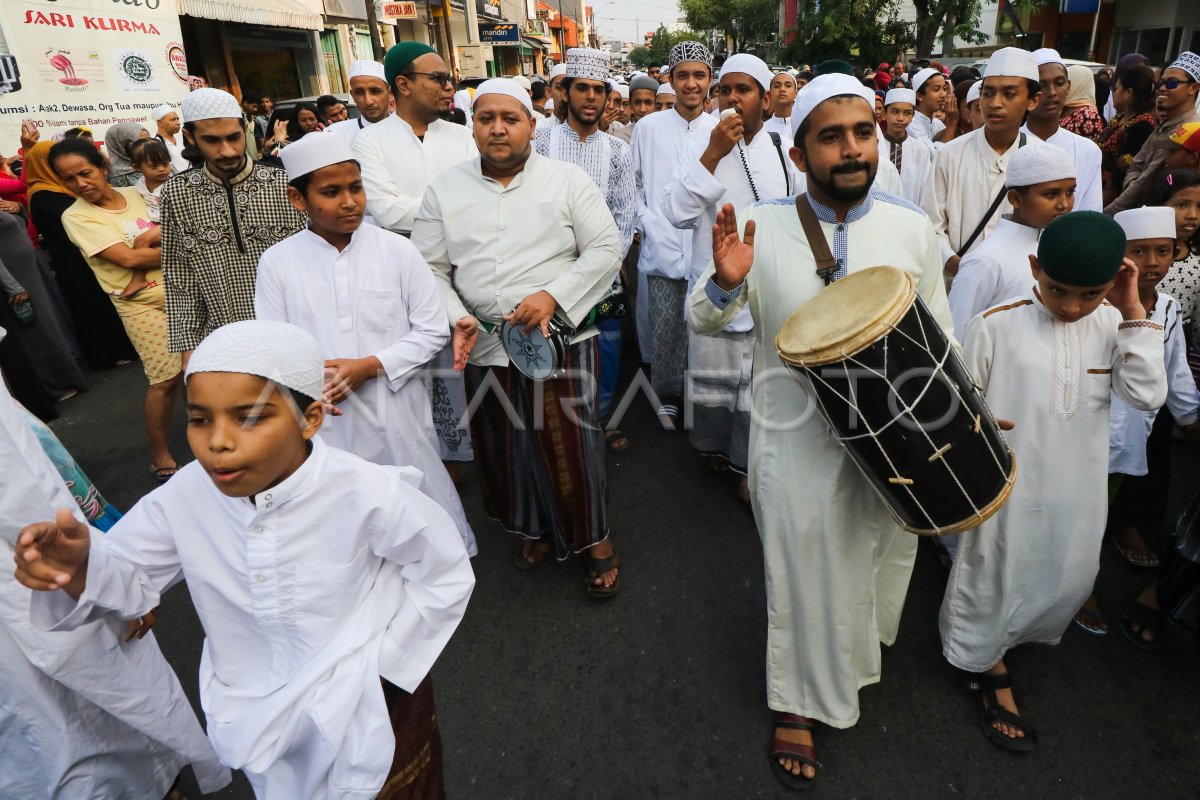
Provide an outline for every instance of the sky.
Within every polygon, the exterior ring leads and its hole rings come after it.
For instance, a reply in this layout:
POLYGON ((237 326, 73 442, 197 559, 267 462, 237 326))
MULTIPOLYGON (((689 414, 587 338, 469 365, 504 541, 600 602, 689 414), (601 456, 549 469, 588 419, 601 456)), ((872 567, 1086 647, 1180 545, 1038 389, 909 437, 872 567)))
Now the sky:
MULTIPOLYGON (((674 0, 599 0, 591 3, 597 28, 601 35, 610 40, 631 41, 640 44, 644 34, 657 28, 659 24, 669 24, 683 16, 674 0)), ((543 0, 550 3, 554 0, 543 0)))

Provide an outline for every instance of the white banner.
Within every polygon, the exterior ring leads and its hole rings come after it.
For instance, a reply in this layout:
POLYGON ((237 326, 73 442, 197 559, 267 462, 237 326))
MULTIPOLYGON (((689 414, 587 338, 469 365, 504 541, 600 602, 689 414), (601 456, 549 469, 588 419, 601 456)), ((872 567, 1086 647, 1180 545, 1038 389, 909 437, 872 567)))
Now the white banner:
POLYGON ((43 141, 76 126, 87 126, 99 143, 108 125, 136 121, 155 131, 148 112, 165 102, 177 105, 187 91, 187 65, 175 0, 0 0, 0 154, 11 156, 18 150, 21 120, 32 119, 39 127, 43 141))

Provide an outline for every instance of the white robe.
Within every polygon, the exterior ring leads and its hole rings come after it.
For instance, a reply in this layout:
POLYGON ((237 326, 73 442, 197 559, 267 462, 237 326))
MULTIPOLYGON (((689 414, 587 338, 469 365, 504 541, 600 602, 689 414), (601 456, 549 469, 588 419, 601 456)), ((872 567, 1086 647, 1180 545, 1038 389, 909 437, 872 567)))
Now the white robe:
POLYGON ((333 124, 326 128, 326 132, 333 132, 342 136, 348 144, 352 145, 360 132, 377 124, 369 121, 362 117, 350 118, 333 124))
POLYGON ((1009 649, 1023 643, 1056 644, 1094 585, 1107 514, 1108 430, 1110 395, 1116 393, 1135 408, 1150 410, 1161 406, 1167 393, 1163 359, 1163 332, 1159 326, 1118 329, 1122 315, 1106 303, 1087 317, 1071 324, 1055 320, 1034 293, 975 317, 968 328, 963 359, 984 393, 993 416, 1016 423, 1006 437, 1017 459, 1016 483, 1006 504, 987 522, 962 534, 939 616, 944 655, 954 667, 976 673, 991 669, 1009 649))
POLYGON ((771 131, 780 135, 784 147, 785 155, 794 142, 794 136, 791 129, 791 124, 790 117, 783 117, 773 116, 764 123, 763 128, 764 131, 771 131))
POLYGON ((168 140, 164 135, 160 134, 154 137, 160 141, 167 148, 170 158, 173 174, 176 174, 187 170, 191 168, 191 164, 182 154, 184 146, 182 132, 176 134, 174 143, 168 140))
MULTIPOLYGON (((75 800, 79 798, 161 798, 183 766, 191 762, 202 791, 214 792, 231 781, 229 772, 220 765, 173 671, 162 656, 152 631, 141 640, 122 643, 127 624, 117 619, 95 620, 71 632, 46 632, 31 625, 29 614, 31 591, 17 583, 9 565, 0 576, 0 660, 4 674, 0 684, 0 797, 15 800, 75 800)), ((53 519, 58 509, 78 506, 22 417, 19 407, 0 380, 0 555, 11 566, 17 536, 24 525, 53 519)), ((93 542, 106 536, 93 528, 93 542)))
POLYGON ((959 341, 964 341, 969 321, 978 314, 1006 300, 1028 293, 1034 284, 1028 255, 1036 254, 1040 231, 1015 222, 1007 215, 1000 219, 992 235, 963 257, 949 292, 949 303, 955 326, 955 334, 959 341))
POLYGON ((377 124, 363 130, 355 137, 352 147, 360 163, 369 212, 379 226, 405 235, 410 232, 425 190, 431 181, 448 167, 476 156, 478 151, 470 128, 439 119, 429 125, 423 138, 417 138, 409 124, 393 113, 377 124))
POLYGON ((933 139, 947 129, 945 123, 938 119, 929 117, 918 111, 914 111, 913 119, 907 129, 908 134, 922 140, 929 145, 931 150, 939 149, 946 143, 936 142, 933 139))
MULTIPOLYGON (((1103 211, 1103 185, 1101 171, 1102 152, 1097 144, 1091 140, 1061 127, 1053 135, 1044 140, 1070 154, 1075 165, 1077 183, 1073 211, 1103 211)), ((1022 130, 1029 134, 1028 126, 1022 126, 1022 130)))
MULTIPOLYGON (((1200 395, 1187 361, 1187 352, 1179 304, 1173 297, 1160 291, 1154 308, 1148 318, 1164 326, 1165 365, 1168 389, 1165 405, 1177 424, 1185 426, 1195 423, 1200 405, 1200 395)), ((1115 392, 1111 399, 1110 416, 1109 472, 1135 476, 1147 475, 1147 443, 1158 412, 1134 409, 1115 392)))
MULTIPOLYGON (((916 205, 924 207, 926 200, 932 193, 932 174, 933 150, 924 140, 907 135, 902 144, 900 178, 901 190, 899 195, 916 205)), ((879 138, 879 156, 881 163, 885 161, 891 165, 890 150, 892 143, 885 138, 879 138)))
POLYGON ((428 391, 420 371, 450 340, 444 303, 434 275, 410 240, 366 223, 355 232, 349 245, 341 252, 307 228, 269 248, 260 259, 255 296, 256 318, 292 323, 314 335, 327 359, 378 356, 384 374, 367 382, 340 404, 343 416, 327 416, 321 434, 327 443, 378 464, 413 467, 424 473, 428 494, 452 516, 470 556, 478 551, 459 496, 439 456, 428 391))
MULTIPOLYGON (((842 729, 854 725, 859 717, 858 689, 881 679, 880 643, 895 642, 918 539, 900 528, 812 404, 808 393, 778 358, 774 340, 793 311, 824 288, 791 200, 757 206, 739 218, 739 225, 756 220, 755 262, 735 301, 722 311, 705 294, 714 268, 708 267, 689 299, 690 322, 698 334, 716 333, 748 305, 759 333, 755 354, 754 416, 751 429, 749 478, 756 521, 763 542, 768 612, 767 703, 774 710, 805 715, 842 729)), ((952 328, 942 278, 937 239, 925 216, 905 201, 873 192, 864 217, 847 224, 847 266, 851 272, 886 263, 909 271, 935 319, 947 333, 952 328)), ((834 250, 834 225, 822 222, 821 228, 834 250)))
MULTIPOLYGON (((259 800, 367 800, 376 797, 392 764, 394 736, 379 677, 411 693, 424 679, 461 620, 474 583, 470 564, 453 522, 441 507, 417 490, 421 475, 409 468, 378 466, 324 444, 317 436, 307 460, 288 478, 251 498, 224 496, 197 461, 184 466, 169 482, 142 499, 104 538, 93 538, 85 590, 76 604, 63 592, 36 592, 29 612, 34 624, 63 631, 112 613, 131 617, 157 605, 163 589, 184 577, 205 633, 199 670, 200 693, 210 739, 223 762, 244 771, 259 800)), ((143 700, 138 707, 161 713, 143 700)))
MULTIPOLYGON (((1004 185, 1008 160, 1017 150, 1019 135, 1003 154, 996 153, 986 140, 983 129, 977 129, 944 144, 934 155, 933 190, 923 206, 941 240, 943 263, 964 246, 1004 185)), ((1002 215, 1011 213, 1013 209, 1005 196, 972 247, 978 247, 996 227, 1002 215)), ((1027 142, 1038 138, 1026 133, 1027 142)))

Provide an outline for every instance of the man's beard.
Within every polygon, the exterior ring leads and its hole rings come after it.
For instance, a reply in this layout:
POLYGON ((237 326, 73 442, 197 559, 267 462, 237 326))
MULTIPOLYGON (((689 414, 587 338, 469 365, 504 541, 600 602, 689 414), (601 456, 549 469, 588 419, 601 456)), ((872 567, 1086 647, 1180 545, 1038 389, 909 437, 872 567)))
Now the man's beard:
POLYGON ((602 110, 597 111, 593 119, 587 120, 583 118, 579 110, 568 99, 566 104, 568 116, 572 117, 584 126, 597 125, 604 111, 602 110))
POLYGON ((824 195, 840 203, 853 203, 861 200, 866 197, 872 186, 876 174, 877 166, 865 161, 841 162, 831 169, 828 177, 820 176, 811 171, 807 174, 807 180, 815 186, 824 195), (860 173, 867 172, 869 179, 861 186, 849 187, 834 183, 834 174, 860 173))

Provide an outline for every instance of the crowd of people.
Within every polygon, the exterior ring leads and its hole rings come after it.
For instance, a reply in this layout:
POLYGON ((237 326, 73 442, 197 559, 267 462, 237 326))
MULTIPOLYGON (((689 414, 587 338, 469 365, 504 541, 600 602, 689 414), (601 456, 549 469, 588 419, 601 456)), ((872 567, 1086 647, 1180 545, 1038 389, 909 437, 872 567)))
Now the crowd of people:
POLYGON ((130 122, 108 128, 102 151, 82 128, 45 143, 25 125, 20 156, 0 179, 0 365, 7 387, 0 396, 0 520, 17 576, 0 584, 0 649, 22 703, 0 703, 0 746, 10 757, 0 794, 27 797, 181 797, 177 775, 189 763, 206 792, 242 769, 260 799, 445 796, 430 669, 467 610, 479 542, 458 495, 463 463, 474 462, 488 514, 517 536, 516 569, 579 556, 586 596, 606 602, 621 593, 622 564, 607 517, 605 456, 636 446, 618 425, 629 392, 645 393, 664 435, 681 435, 752 512, 763 544, 767 597, 766 705, 776 714, 768 764, 784 785, 806 790, 821 774, 814 733, 859 722, 859 689, 881 679, 881 645, 894 642, 917 548, 811 403, 805 382, 784 377, 776 339, 797 309, 843 277, 883 263, 903 270, 989 404, 1020 465, 1005 505, 972 531, 935 540, 950 574, 939 618, 944 655, 977 698, 983 735, 1007 751, 1033 750, 1038 736, 1018 707, 1005 654, 1024 643, 1056 644, 1070 625, 1106 636, 1110 621, 1092 592, 1106 540, 1133 566, 1161 574, 1120 614, 1119 628, 1138 648, 1156 648, 1168 616, 1195 629, 1200 557, 1188 529, 1155 548, 1143 529, 1163 525, 1171 439, 1200 441, 1200 55, 1187 51, 1162 68, 1126 55, 1111 76, 1066 63, 1055 50, 998 49, 983 71, 883 64, 874 72, 837 60, 779 73, 747 52, 716 62, 701 42, 673 46, 668 64, 616 78, 607 52, 574 48, 546 79, 511 76, 461 88, 437 51, 413 41, 349 68, 355 116, 334 96, 277 110, 268 98, 194 84, 179 106, 154 110, 155 132, 130 122), (155 490, 122 515, 103 501, 39 422, 88 384, 77 358, 100 370, 140 361, 148 384, 143 410, 155 490), (200 673, 204 733, 149 632, 161 594, 185 579, 206 635, 200 673), (171 451, 170 424, 183 401, 192 463, 171 451))

